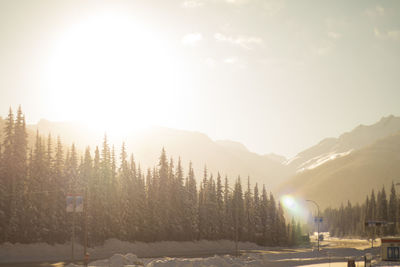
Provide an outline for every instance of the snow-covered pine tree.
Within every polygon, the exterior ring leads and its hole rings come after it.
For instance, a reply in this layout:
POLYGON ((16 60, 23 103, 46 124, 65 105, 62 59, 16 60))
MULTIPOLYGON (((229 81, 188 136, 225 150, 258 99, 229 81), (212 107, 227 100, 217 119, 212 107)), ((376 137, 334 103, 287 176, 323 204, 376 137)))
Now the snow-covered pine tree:
POLYGON ((224 219, 225 221, 224 215, 224 211, 223 192, 223 188, 220 174, 218 171, 217 177, 216 192, 217 212, 217 234, 216 238, 218 239, 222 239, 223 238, 224 230, 224 219))
POLYGON ((251 191, 250 182, 250 177, 248 177, 247 182, 247 189, 245 193, 245 225, 244 229, 245 233, 245 240, 248 241, 254 241, 254 232, 255 228, 254 219, 254 205, 253 201, 254 201, 251 191))
POLYGON ((389 224, 388 234, 393 236, 397 234, 398 216, 398 204, 395 187, 394 183, 392 181, 390 197, 389 199, 388 214, 388 221, 394 223, 390 225, 389 224))

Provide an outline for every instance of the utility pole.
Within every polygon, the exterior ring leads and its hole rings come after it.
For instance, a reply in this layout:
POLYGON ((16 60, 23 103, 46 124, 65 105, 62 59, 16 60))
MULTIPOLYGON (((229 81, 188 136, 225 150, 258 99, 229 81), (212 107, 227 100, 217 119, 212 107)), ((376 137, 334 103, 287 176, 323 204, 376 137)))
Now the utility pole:
POLYGON ((88 224, 87 220, 88 206, 88 190, 87 185, 85 189, 85 193, 84 214, 84 256, 85 258, 87 253, 88 237, 88 228, 87 224, 88 224))
POLYGON ((236 254, 237 258, 239 256, 238 249, 238 211, 236 208, 235 225, 235 244, 236 254))
POLYGON ((307 202, 311 202, 316 205, 317 209, 317 234, 318 232, 317 237, 318 252, 320 250, 319 229, 319 224, 321 219, 320 214, 319 206, 315 201, 311 200, 306 200, 307 202))
POLYGON ((72 262, 74 262, 74 251, 75 235, 75 198, 73 202, 74 204, 74 211, 72 213, 72 229, 71 246, 71 254, 72 262))

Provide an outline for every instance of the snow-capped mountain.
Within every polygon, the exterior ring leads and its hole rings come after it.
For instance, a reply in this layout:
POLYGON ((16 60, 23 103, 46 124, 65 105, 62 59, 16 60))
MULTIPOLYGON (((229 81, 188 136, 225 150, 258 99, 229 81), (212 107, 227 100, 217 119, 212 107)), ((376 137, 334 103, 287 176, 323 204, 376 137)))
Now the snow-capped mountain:
POLYGON ((337 138, 326 138, 316 145, 299 153, 293 158, 287 161, 287 165, 299 172, 315 168, 327 162, 347 155, 357 150, 373 143, 380 139, 388 136, 400 130, 400 117, 396 117, 392 115, 383 118, 378 122, 370 126, 360 125, 351 131, 343 134, 337 138))

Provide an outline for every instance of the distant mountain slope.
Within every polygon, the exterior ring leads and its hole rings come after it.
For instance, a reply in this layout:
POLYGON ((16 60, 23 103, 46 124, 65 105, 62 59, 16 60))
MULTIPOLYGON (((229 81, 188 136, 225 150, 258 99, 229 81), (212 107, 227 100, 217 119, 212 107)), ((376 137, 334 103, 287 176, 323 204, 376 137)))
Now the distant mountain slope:
POLYGON ((379 122, 368 126, 360 125, 350 132, 344 133, 338 138, 328 138, 323 140, 318 144, 306 150, 301 152, 295 157, 287 162, 288 166, 298 171, 302 171, 314 168, 329 161, 346 155, 356 150, 371 144, 382 138, 386 137, 400 130, 400 117, 396 117, 392 115, 387 117, 383 117, 379 122))
MULTIPOLYGON (((283 156, 260 155, 249 151, 243 144, 236 142, 227 140, 221 141, 214 141, 204 134, 195 132, 158 127, 153 127, 148 129, 139 131, 124 138, 112 136, 108 136, 110 144, 114 144, 117 153, 119 153, 120 147, 124 140, 128 151, 134 154, 136 162, 140 163, 142 169, 150 168, 158 164, 158 160, 162 148, 165 148, 169 157, 173 157, 176 165, 179 157, 181 157, 184 168, 186 171, 190 160, 193 164, 197 179, 200 180, 203 174, 204 166, 207 166, 208 171, 212 173, 216 177, 218 170, 223 177, 227 174, 232 183, 240 174, 244 183, 249 175, 253 185, 257 182, 260 184, 265 184, 270 190, 293 174, 287 166, 283 164, 283 156)), ((40 133, 46 135, 50 132, 54 138, 59 134, 64 144, 70 145, 73 141, 82 152, 85 146, 90 146, 93 150, 96 145, 101 146, 104 134, 93 131, 83 124, 71 123, 58 123, 42 120, 36 125, 30 125, 28 128, 32 130, 39 130, 40 133)))
POLYGON ((244 182, 249 175, 253 184, 256 182, 263 184, 270 188, 274 187, 292 174, 285 165, 276 161, 249 151, 245 146, 239 143, 230 141, 213 141, 206 135, 201 133, 158 127, 160 128, 152 128, 127 140, 127 146, 134 154, 136 158, 146 166, 153 166, 157 161, 160 154, 160 149, 164 146, 169 156, 173 157, 177 163, 178 157, 182 158, 185 169, 188 165, 189 161, 193 162, 196 174, 198 178, 202 178, 204 166, 207 166, 209 171, 216 175, 218 170, 223 176, 226 175, 233 181, 239 174, 244 182))
MULTIPOLYGON (((353 203, 364 201, 366 196, 374 188, 380 188, 385 184, 388 191, 392 181, 396 182, 400 182, 400 132, 377 141, 373 144, 355 151, 348 155, 330 161, 313 169, 302 172, 286 182, 281 187, 281 193, 293 193, 298 196, 308 199, 316 200, 323 208, 330 205, 337 206, 350 199, 353 203)), ((379 121, 381 123, 387 121, 387 119, 379 121)))

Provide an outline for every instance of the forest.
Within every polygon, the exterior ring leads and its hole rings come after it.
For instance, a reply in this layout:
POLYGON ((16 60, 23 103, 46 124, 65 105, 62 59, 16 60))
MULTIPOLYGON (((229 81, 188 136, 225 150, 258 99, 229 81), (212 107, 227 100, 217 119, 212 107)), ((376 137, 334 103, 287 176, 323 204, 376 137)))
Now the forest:
POLYGON ((76 222, 76 240, 82 244, 86 230, 89 247, 99 245, 111 237, 127 241, 142 241, 146 242, 165 241, 219 240, 224 239, 255 242, 261 245, 274 246, 287 246, 299 244, 301 237, 300 224, 292 219, 287 223, 284 216, 283 206, 267 190, 265 185, 251 185, 249 177, 244 189, 240 176, 232 186, 228 182, 228 177, 222 177, 218 172, 215 176, 204 167, 204 176, 196 180, 191 162, 185 172, 180 159, 176 161, 168 157, 164 148, 160 148, 160 156, 154 167, 144 170, 132 155, 128 155, 126 146, 122 144, 120 154, 116 155, 114 147, 108 143, 106 134, 102 144, 92 150, 88 147, 82 152, 77 149, 74 144, 66 146, 61 142, 61 137, 43 136, 37 131, 35 141, 32 147, 28 147, 25 117, 20 106, 15 117, 11 108, 5 121, 0 150, 0 242, 21 243, 45 242, 50 244, 70 242, 72 219, 76 222), (66 211, 66 197, 71 194, 84 196, 84 212, 73 214, 66 211))
POLYGON ((384 186, 376 195, 374 189, 369 196, 366 196, 365 202, 360 205, 359 203, 355 204, 355 205, 348 201, 346 206, 342 204, 339 208, 329 208, 324 211, 325 222, 323 226, 325 231, 329 231, 331 235, 341 237, 358 237, 371 238, 385 236, 389 235, 393 236, 399 233, 399 229, 400 225, 398 221, 400 212, 398 202, 398 197, 396 194, 395 184, 392 182, 389 199, 384 186))

